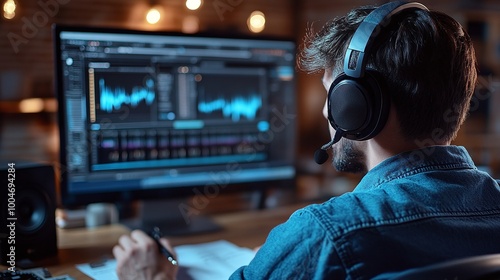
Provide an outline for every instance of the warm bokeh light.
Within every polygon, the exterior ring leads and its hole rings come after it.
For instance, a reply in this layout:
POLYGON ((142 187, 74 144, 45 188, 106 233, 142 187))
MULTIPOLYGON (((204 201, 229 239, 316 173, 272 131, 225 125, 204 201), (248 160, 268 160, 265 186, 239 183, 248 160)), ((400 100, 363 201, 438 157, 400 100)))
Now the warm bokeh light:
POLYGON ((146 19, 149 24, 154 24, 158 23, 161 18, 161 14, 159 10, 155 8, 151 8, 148 12, 146 16, 146 19))
POLYGON ((202 4, 202 0, 186 0, 186 7, 191 10, 197 10, 202 4))
POLYGON ((247 21, 247 25, 250 31, 256 33, 258 33, 264 30, 266 21, 265 16, 262 12, 258 11, 253 11, 250 15, 247 21))
POLYGON ((184 18, 182 24, 182 32, 184 33, 188 33, 190 34, 195 33, 199 31, 199 20, 197 16, 188 16, 184 18))
POLYGON ((26 99, 22 100, 19 104, 19 111, 22 113, 36 113, 41 112, 44 108, 44 103, 43 99, 39 98, 29 98, 31 99, 26 99))
POLYGON ((4 16, 4 18, 9 19, 11 19, 15 17, 16 3, 12 0, 6 0, 3 6, 4 16))
POLYGON ((45 99, 44 102, 44 111, 47 112, 57 112, 58 108, 58 103, 56 99, 52 98, 48 99, 45 99))

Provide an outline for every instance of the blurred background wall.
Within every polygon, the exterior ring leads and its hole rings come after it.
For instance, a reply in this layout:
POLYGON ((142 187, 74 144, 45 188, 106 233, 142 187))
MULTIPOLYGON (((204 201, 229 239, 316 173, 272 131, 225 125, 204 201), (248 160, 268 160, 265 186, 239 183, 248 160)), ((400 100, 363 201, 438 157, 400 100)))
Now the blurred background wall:
MULTIPOLYGON (((113 27, 147 30, 159 30, 191 33, 208 32, 293 38, 300 48, 306 29, 317 30, 327 21, 357 6, 371 4, 381 4, 386 1, 341 0, 204 0, 198 9, 190 10, 187 6, 198 1, 173 0, 2 0, 3 13, 0 24, 0 161, 20 160, 57 163, 58 159, 58 140, 56 118, 57 105, 54 94, 54 76, 51 25, 55 23, 60 24, 113 27), (248 18, 253 11, 263 12, 266 20, 264 29, 259 33, 252 33, 247 26, 248 18), (146 14, 153 6, 162 14, 156 25, 146 22, 146 14), (16 5, 12 13, 12 3, 16 5)), ((499 92, 500 58, 500 0, 453 0, 431 1, 420 1, 430 8, 448 13, 465 26, 474 40, 481 72, 476 96, 471 107, 470 117, 454 143, 468 147, 476 163, 498 177, 500 173, 500 110, 496 109, 500 104, 499 92)), ((300 173, 339 178, 352 178, 345 174, 338 174, 329 165, 317 166, 312 159, 313 151, 329 139, 327 124, 321 115, 326 93, 321 84, 321 73, 313 75, 297 72, 297 91, 299 119, 298 128, 298 165, 300 173)))

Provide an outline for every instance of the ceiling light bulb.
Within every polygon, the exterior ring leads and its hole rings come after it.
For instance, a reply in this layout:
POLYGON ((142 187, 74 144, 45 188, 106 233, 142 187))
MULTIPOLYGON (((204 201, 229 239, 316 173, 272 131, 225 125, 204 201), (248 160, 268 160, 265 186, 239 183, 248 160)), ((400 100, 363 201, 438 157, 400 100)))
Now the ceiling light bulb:
POLYGON ((151 8, 148 12, 146 16, 146 19, 149 24, 154 24, 158 23, 161 18, 161 14, 158 9, 154 8, 151 8))
POLYGON ((186 7, 191 10, 196 10, 201 7, 202 2, 201 0, 186 0, 186 7))
POLYGON ((16 7, 16 3, 12 0, 6 0, 3 6, 4 16, 4 18, 9 19, 10 19, 14 18, 15 14, 16 7))
POLYGON ((249 30, 255 33, 258 33, 264 30, 266 21, 265 16, 262 12, 258 11, 253 11, 255 12, 252 12, 247 21, 247 23, 249 30))

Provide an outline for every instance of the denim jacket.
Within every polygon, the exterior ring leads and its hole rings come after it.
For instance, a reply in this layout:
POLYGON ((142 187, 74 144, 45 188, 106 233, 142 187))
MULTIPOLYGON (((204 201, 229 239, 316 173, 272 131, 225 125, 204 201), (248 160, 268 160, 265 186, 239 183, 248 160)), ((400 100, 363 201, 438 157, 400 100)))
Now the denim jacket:
POLYGON ((249 265, 237 270, 229 279, 369 279, 383 273, 394 272, 448 260, 481 254, 500 253, 500 188, 497 182, 487 174, 477 169, 464 147, 453 146, 434 146, 401 154, 387 159, 368 172, 353 191, 331 199, 321 204, 310 205, 293 213, 288 221, 272 230, 264 244, 249 265))

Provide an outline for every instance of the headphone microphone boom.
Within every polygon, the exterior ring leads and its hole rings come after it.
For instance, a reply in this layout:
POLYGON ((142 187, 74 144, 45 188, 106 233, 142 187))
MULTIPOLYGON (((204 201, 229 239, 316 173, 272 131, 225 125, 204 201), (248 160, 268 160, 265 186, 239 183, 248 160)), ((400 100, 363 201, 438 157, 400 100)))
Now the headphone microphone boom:
POLYGON ((414 9, 428 11, 425 6, 416 2, 397 1, 384 4, 367 15, 355 31, 347 48, 344 59, 343 72, 335 78, 328 92, 327 102, 329 123, 335 129, 336 133, 333 140, 323 146, 314 153, 315 163, 322 164, 328 159, 327 149, 331 147, 343 137, 351 140, 362 141, 370 139, 377 135, 384 127, 388 117, 390 105, 390 98, 382 74, 372 69, 366 67, 372 46, 381 29, 388 25, 392 16, 404 10, 414 9))
POLYGON ((333 139, 329 142, 328 143, 323 145, 320 149, 316 150, 314 154, 314 159, 317 164, 321 164, 325 163, 329 156, 326 150, 330 148, 342 138, 342 133, 339 132, 339 131, 335 133, 334 139, 333 139))

